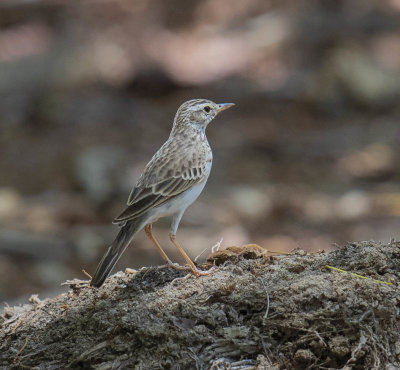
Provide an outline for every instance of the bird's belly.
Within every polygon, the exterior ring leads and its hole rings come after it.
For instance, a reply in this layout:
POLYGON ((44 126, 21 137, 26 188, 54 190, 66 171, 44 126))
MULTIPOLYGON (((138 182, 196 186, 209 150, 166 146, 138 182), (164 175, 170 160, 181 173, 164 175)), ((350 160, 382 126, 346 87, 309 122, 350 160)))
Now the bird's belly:
POLYGON ((159 206, 154 208, 154 216, 157 218, 170 216, 178 213, 183 210, 184 210, 196 200, 202 191, 207 181, 202 182, 202 183, 195 185, 181 194, 173 198, 167 202, 159 206))

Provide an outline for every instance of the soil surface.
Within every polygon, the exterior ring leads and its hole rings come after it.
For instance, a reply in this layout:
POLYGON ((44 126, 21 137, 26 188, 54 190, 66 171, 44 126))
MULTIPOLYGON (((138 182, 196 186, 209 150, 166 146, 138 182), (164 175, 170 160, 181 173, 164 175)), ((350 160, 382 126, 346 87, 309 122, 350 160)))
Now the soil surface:
POLYGON ((164 268, 143 268, 134 274, 118 273, 109 278, 101 289, 93 289, 76 280, 69 283, 71 291, 43 301, 34 295, 25 306, 4 308, 0 321, 0 367, 6 369, 32 368, 39 369, 218 369, 381 369, 400 367, 400 293, 398 287, 400 279, 400 241, 387 244, 368 242, 352 243, 329 253, 323 252, 312 254, 299 250, 287 255, 270 256, 258 246, 233 247, 210 256, 207 268, 213 263, 217 266, 211 275, 196 278, 183 272, 164 268), (348 271, 338 271, 326 266, 348 271))

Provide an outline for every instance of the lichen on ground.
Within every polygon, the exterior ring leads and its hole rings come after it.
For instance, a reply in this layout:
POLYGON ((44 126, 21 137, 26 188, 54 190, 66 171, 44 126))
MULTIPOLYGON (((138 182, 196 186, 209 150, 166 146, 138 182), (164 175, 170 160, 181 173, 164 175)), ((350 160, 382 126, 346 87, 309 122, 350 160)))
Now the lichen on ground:
POLYGON ((308 254, 302 251, 272 257, 252 246, 217 253, 208 260, 218 265, 213 275, 196 278, 183 272, 162 268, 143 268, 134 275, 119 273, 112 276, 101 289, 93 289, 72 282, 70 292, 41 301, 36 296, 24 307, 5 308, 0 319, 0 367, 7 368, 57 369, 61 368, 110 369, 320 369, 328 368, 375 369, 400 366, 400 294, 398 288, 400 277, 400 243, 361 242, 346 245, 331 253, 308 254), (367 279, 326 268, 327 265, 368 277, 367 279))

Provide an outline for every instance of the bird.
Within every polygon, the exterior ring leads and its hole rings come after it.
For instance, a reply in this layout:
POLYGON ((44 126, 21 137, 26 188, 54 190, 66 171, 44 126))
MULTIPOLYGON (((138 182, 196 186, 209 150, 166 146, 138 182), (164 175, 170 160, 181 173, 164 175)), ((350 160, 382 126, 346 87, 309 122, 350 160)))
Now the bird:
POLYGON ((209 123, 221 112, 235 105, 234 103, 224 103, 218 104, 208 99, 193 99, 183 103, 176 112, 169 138, 152 157, 134 186, 128 198, 126 208, 113 222, 120 227, 118 234, 103 256, 90 282, 90 286, 100 288, 123 253, 134 237, 142 228, 157 249, 167 266, 177 269, 190 269, 194 276, 208 275, 212 272, 198 269, 176 239, 176 235, 179 224, 185 211, 198 197, 204 188, 211 170, 213 157, 211 148, 207 139, 205 131, 209 123), (172 217, 169 235, 170 240, 178 250, 189 266, 180 266, 172 262, 162 248, 152 232, 152 224, 162 217, 172 217))

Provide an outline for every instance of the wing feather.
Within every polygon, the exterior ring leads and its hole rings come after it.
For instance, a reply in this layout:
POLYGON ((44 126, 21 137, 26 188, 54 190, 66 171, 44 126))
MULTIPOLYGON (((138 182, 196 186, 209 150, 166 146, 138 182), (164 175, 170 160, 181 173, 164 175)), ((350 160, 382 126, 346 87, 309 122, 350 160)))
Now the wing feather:
POLYGON ((173 177, 163 181, 155 185, 144 188, 134 188, 129 198, 127 207, 119 216, 114 219, 113 223, 119 224, 119 223, 136 218, 142 215, 150 209, 160 205, 169 200, 181 194, 194 185, 204 180, 202 177, 198 177, 187 179, 182 176, 178 177, 173 177))
POLYGON ((147 210, 160 204, 164 201, 163 196, 159 195, 150 195, 134 203, 126 208, 119 216, 114 219, 113 223, 118 224, 122 223, 122 222, 134 219, 144 214, 147 210))
POLYGON ((143 173, 129 195, 126 208, 113 222, 117 224, 121 224, 129 220, 135 219, 151 209, 160 205, 181 194, 194 185, 206 180, 208 175, 212 158, 211 150, 207 142, 204 143, 205 147, 200 149, 197 147, 189 148, 190 143, 182 145, 183 144, 172 140, 168 140, 153 157, 146 167, 143 173))

